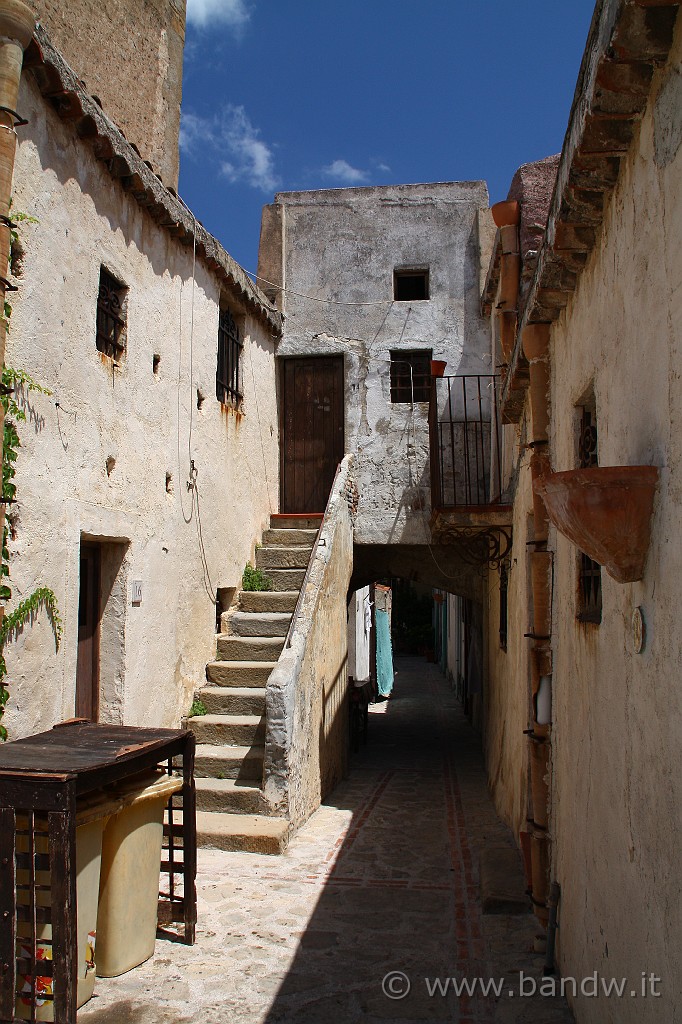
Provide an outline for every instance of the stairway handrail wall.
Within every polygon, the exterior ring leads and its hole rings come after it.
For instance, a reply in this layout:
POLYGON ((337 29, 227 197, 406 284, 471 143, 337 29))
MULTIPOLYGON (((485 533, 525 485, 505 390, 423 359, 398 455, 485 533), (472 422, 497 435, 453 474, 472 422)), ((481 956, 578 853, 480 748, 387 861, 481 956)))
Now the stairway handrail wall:
POLYGON ((347 666, 347 591, 352 573, 354 524, 357 505, 357 489, 353 454, 347 454, 339 465, 312 553, 284 648, 266 684, 266 729, 263 791, 271 813, 289 818, 294 828, 302 823, 319 805, 324 796, 344 775, 347 752, 346 706, 347 666))

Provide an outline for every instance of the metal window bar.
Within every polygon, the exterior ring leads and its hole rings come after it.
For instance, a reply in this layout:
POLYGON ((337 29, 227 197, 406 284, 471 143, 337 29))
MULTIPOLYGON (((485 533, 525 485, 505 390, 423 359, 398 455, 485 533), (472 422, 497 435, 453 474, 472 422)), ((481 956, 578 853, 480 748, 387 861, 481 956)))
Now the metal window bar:
POLYGON ((111 358, 117 358, 124 351, 123 334, 125 326, 125 318, 122 305, 125 292, 125 288, 116 281, 103 267, 100 272, 100 279, 97 306, 97 321, 96 344, 97 349, 111 358))
POLYGON ((499 571, 499 645, 502 650, 507 650, 508 636, 508 569, 504 564, 499 571))
POLYGON ((478 506, 499 503, 501 494, 500 431, 497 404, 497 378, 493 375, 462 375, 433 379, 430 415, 432 507, 441 509, 478 506))
POLYGON ((221 310, 219 320, 217 369, 216 378, 216 395, 219 401, 224 404, 230 402, 237 403, 241 401, 243 397, 240 388, 240 363, 243 344, 240 339, 239 329, 230 310, 221 310))
POLYGON ((390 377, 391 403, 429 402, 430 398, 431 377, 430 367, 432 350, 416 352, 391 350, 390 377))

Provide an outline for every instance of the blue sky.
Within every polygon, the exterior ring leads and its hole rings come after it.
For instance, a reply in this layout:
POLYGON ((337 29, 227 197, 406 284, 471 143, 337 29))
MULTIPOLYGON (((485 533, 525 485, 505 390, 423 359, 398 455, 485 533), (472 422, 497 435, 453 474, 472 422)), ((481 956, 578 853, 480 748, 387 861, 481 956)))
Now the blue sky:
POLYGON ((279 191, 379 184, 486 179, 492 203, 504 197, 516 167, 560 150, 594 4, 589 0, 382 0, 187 0, 187 25, 182 110, 180 194, 204 225, 250 273, 256 270, 261 208, 279 191))

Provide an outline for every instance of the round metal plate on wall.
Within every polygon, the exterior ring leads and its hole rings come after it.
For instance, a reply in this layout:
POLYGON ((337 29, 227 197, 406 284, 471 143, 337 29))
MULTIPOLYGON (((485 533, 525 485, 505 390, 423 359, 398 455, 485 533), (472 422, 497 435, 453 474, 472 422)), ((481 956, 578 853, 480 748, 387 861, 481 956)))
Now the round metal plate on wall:
POLYGON ((642 651, 645 641, 645 625, 641 607, 637 606, 634 610, 632 616, 632 629, 634 652, 638 654, 642 651))

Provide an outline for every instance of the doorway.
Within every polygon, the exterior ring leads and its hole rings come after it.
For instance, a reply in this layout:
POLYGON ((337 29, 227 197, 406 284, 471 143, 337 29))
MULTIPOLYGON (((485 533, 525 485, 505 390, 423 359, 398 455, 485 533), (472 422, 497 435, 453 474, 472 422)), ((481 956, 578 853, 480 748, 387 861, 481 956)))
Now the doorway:
POLYGON ((282 360, 281 379, 280 457, 281 467, 281 493, 280 512, 287 514, 320 513, 324 511, 337 468, 344 455, 344 387, 343 356, 290 357, 282 360))
POLYGON ((98 544, 81 542, 80 553, 80 579, 78 625, 78 647, 76 681, 75 716, 97 723, 99 717, 99 682, 101 599, 101 549, 98 544))

